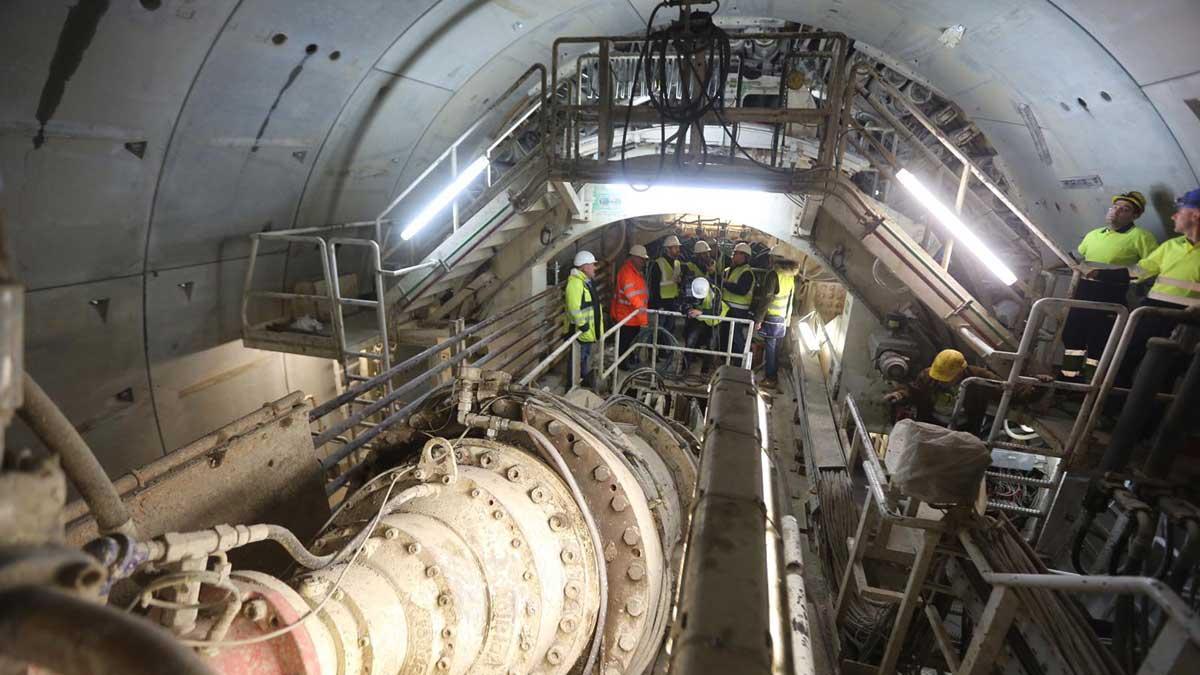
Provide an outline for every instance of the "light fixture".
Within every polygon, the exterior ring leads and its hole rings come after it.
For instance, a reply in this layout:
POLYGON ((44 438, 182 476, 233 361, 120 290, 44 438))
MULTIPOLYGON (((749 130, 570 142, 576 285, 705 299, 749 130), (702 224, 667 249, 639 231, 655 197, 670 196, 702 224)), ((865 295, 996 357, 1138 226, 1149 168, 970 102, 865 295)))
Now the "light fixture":
POLYGON ((988 247, 982 240, 963 223, 961 219, 943 204, 907 169, 900 169, 895 176, 907 190, 948 229, 953 237, 960 242, 995 276, 1006 285, 1011 285, 1017 281, 1017 277, 988 247))
POLYGON ((401 232, 401 238, 406 241, 410 239, 431 222, 436 215, 442 210, 486 169, 489 163, 487 157, 480 157, 472 163, 463 171, 426 206, 415 217, 401 232))

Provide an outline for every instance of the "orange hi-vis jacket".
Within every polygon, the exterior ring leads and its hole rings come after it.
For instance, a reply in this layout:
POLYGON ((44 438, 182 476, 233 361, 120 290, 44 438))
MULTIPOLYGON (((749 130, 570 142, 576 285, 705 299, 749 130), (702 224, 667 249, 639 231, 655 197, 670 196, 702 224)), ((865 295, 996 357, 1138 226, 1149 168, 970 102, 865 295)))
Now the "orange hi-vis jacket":
MULTIPOLYGON (((631 260, 626 260, 616 276, 616 286, 611 306, 611 315, 615 323, 620 321, 637 310, 647 308, 649 296, 646 282, 643 276, 634 266, 631 260)), ((648 325, 648 316, 644 313, 628 321, 624 326, 639 327, 648 325)))

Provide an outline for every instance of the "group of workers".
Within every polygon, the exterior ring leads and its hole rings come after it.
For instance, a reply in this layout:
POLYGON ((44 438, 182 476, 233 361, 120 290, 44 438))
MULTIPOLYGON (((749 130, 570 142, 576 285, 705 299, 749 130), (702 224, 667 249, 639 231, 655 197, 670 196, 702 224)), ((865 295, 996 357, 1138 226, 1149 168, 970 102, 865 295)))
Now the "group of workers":
MULTIPOLYGON (((1127 306, 1131 284, 1155 281, 1139 305, 1177 309, 1200 308, 1200 187, 1179 198, 1172 219, 1176 235, 1160 245, 1151 232, 1134 224, 1145 211, 1147 200, 1140 192, 1134 191, 1113 195, 1104 226, 1088 232, 1077 248, 1083 257, 1082 274, 1073 298, 1127 306)), ((968 365, 963 353, 947 348, 936 356, 933 363, 910 382, 889 393, 885 398, 891 404, 908 404, 915 419, 978 432, 988 404, 999 392, 993 388, 976 387, 967 391, 957 419, 953 415, 961 383, 966 377, 999 378, 994 372, 968 365)), ((1091 381, 1117 317, 1113 311, 1076 308, 1070 311, 1063 329, 1064 356, 1060 375, 1064 380, 1091 381)), ((1149 338, 1169 336, 1177 322, 1152 314, 1136 326, 1116 379, 1117 386, 1128 387, 1145 352, 1149 338)), ((1026 386, 1014 392, 1014 403, 1032 397, 1034 388, 1026 386)), ((1044 381, 1052 379, 1049 375, 1038 376, 1044 381)))
MULTIPOLYGON (((778 257, 760 283, 750 265, 752 250, 747 242, 734 245, 729 265, 720 271, 710 243, 699 239, 693 246, 689 260, 683 258, 680 239, 672 234, 661 241, 660 255, 651 260, 645 245, 634 244, 616 276, 611 303, 611 318, 616 323, 625 322, 618 331, 622 353, 635 343, 652 341, 648 332, 654 324, 646 310, 658 311, 657 328, 674 336, 679 316, 684 318, 683 344, 688 349, 739 355, 745 353, 749 322, 753 324, 765 347, 765 385, 772 386, 777 378, 780 341, 786 334, 795 294, 796 263, 778 257), (748 321, 736 323, 721 319, 743 319, 748 321)), ((586 382, 594 344, 600 341, 606 326, 594 284, 596 259, 589 251, 578 251, 565 290, 564 308, 568 325, 579 331, 580 371, 586 382)), ((622 366, 632 366, 639 361, 635 352, 622 366)), ((685 351, 682 363, 689 362, 685 351)))

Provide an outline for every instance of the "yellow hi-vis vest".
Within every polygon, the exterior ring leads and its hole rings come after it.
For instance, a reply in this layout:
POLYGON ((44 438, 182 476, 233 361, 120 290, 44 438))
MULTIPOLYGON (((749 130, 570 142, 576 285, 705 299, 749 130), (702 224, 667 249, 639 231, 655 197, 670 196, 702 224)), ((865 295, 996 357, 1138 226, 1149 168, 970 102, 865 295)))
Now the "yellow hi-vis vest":
POLYGON ((603 318, 600 319, 601 325, 597 326, 595 322, 596 313, 594 309, 596 302, 589 289, 587 276, 580 269, 576 268, 571 271, 566 284, 564 302, 564 307, 566 328, 578 330, 583 327, 578 341, 587 343, 595 342, 599 335, 603 333, 603 318))
MULTIPOLYGON (((716 293, 710 288, 706 297, 699 303, 698 308, 703 315, 725 317, 730 309, 728 304, 722 300, 720 303, 720 312, 714 311, 714 305, 716 301, 716 293)), ((719 319, 715 318, 697 319, 708 326, 715 327, 721 323, 719 319)))
POLYGON ((1194 245, 1184 236, 1178 236, 1163 243, 1148 256, 1137 263, 1143 274, 1138 275, 1144 278, 1153 275, 1158 276, 1148 296, 1151 299, 1184 306, 1200 306, 1200 244, 1194 245))
POLYGON ((766 314, 765 321, 771 323, 787 323, 791 313, 795 286, 795 275, 785 274, 775 271, 778 289, 775 295, 770 298, 766 314))
POLYGON ((659 268, 660 274, 660 280, 658 292, 658 297, 663 300, 669 300, 679 298, 679 283, 681 276, 681 269, 679 260, 672 261, 663 256, 659 256, 655 261, 659 268))
POLYGON ((754 288, 753 280, 747 294, 740 294, 730 291, 730 284, 736 284, 744 274, 753 274, 751 268, 747 263, 735 268, 727 268, 725 272, 722 286, 724 302, 728 304, 731 308, 746 311, 750 309, 753 300, 754 288))

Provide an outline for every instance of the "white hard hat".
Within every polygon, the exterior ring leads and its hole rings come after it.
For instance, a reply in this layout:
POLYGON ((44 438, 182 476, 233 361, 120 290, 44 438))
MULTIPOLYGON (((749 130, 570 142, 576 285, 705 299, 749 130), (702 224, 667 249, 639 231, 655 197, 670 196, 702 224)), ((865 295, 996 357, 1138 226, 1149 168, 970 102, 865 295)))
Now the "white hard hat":
POLYGON ((678 247, 681 245, 680 241, 677 236, 671 235, 666 238, 663 242, 663 247, 678 247))
POLYGON ((574 255, 573 266, 578 268, 588 264, 592 264, 596 263, 596 259, 592 253, 585 250, 581 250, 574 255))
POLYGON ((748 256, 752 255, 752 250, 750 245, 744 241, 740 243, 736 244, 733 250, 733 253, 742 253, 748 256))
POLYGON ((691 293, 693 298, 700 299, 707 297, 710 285, 706 277, 696 277, 691 284, 691 293))
POLYGON ((634 244, 629 250, 628 254, 631 256, 635 256, 643 258, 649 258, 647 250, 644 246, 639 244, 634 244))
POLYGON ((701 240, 696 242, 693 250, 694 254, 708 253, 711 252, 711 248, 707 242, 701 240))

